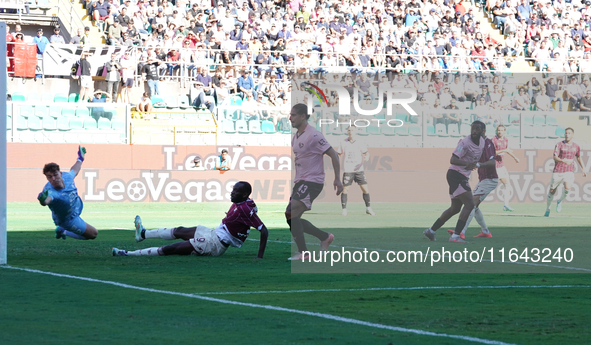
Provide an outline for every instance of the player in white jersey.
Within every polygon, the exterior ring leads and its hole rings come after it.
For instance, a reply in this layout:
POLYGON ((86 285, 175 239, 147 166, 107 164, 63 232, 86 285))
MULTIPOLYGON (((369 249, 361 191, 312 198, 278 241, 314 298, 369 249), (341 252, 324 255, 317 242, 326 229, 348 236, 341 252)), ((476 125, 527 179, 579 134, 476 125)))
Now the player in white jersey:
POLYGON ((343 217, 347 215, 347 208, 346 210, 348 190, 354 181, 359 185, 362 191, 364 200, 366 207, 366 213, 375 217, 375 214, 370 206, 370 197, 363 165, 363 163, 369 161, 369 153, 366 144, 357 138, 356 133, 357 129, 355 125, 350 125, 347 131, 348 137, 341 142, 337 150, 338 156, 344 156, 343 163, 344 172, 343 175, 343 191, 341 195, 342 213, 343 217))

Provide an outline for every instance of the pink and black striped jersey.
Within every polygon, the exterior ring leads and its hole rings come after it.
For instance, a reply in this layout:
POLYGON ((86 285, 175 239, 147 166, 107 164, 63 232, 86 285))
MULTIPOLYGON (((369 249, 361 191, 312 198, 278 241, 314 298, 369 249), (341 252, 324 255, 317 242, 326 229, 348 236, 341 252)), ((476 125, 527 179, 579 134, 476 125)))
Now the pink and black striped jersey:
MULTIPOLYGON (((504 137, 501 139, 496 136, 494 136, 492 140, 497 151, 504 150, 508 148, 508 138, 504 137)), ((504 163, 503 159, 505 154, 501 152, 501 154, 495 156, 496 164, 496 168, 504 167, 504 163)))
POLYGON ((574 159, 580 156, 580 147, 576 143, 572 142, 568 145, 565 141, 561 141, 555 146, 554 155, 561 159, 568 159, 573 160, 573 164, 568 164, 561 162, 556 163, 553 173, 575 172, 574 171, 575 166, 574 159))

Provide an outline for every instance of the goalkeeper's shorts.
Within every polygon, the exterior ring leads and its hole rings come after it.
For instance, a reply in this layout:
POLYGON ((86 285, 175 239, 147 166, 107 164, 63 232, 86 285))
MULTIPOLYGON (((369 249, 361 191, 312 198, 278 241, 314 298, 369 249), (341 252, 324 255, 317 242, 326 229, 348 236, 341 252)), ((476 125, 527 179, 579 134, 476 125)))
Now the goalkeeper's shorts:
POLYGON ((81 235, 85 232, 86 228, 86 223, 81 217, 77 216, 72 218, 57 225, 61 227, 66 230, 70 231, 76 234, 81 235))

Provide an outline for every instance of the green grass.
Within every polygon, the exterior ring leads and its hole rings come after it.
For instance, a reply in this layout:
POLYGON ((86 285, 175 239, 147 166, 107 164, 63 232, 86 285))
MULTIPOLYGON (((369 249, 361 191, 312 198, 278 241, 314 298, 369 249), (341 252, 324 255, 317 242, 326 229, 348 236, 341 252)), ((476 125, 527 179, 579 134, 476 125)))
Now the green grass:
MULTIPOLYGON (((346 266, 343 273, 321 273, 291 273, 314 265, 291 265, 286 259, 291 253, 290 234, 283 219, 284 204, 259 204, 260 216, 271 232, 264 261, 254 259, 258 249, 258 231, 252 231, 249 239, 241 249, 231 248, 222 257, 111 257, 110 247, 133 249, 166 244, 171 241, 154 240, 135 243, 132 232, 134 215, 140 214, 147 228, 198 225, 217 226, 230 204, 160 203, 87 203, 82 218, 99 229, 99 237, 95 241, 55 240, 49 210, 34 203, 10 203, 8 210, 8 260, 10 266, 78 276, 166 291, 193 294, 214 298, 321 313, 391 326, 522 344, 587 344, 591 342, 591 302, 589 295, 589 274, 535 266, 493 263, 487 269, 517 273, 444 274, 440 272, 471 272, 455 266, 421 267, 423 273, 409 265, 388 265, 390 274, 368 274, 370 266, 346 266), (354 291, 372 288, 451 287, 456 286, 517 286, 513 288, 488 288, 354 291), (340 290, 284 293, 220 294, 227 292, 287 291, 306 290, 340 290), (570 285, 562 289, 550 286, 570 285)), ((333 344, 468 344, 464 340, 394 331, 287 312, 227 304, 182 296, 131 289, 113 285, 4 268, 0 270, 0 343, 12 344, 49 343, 72 344, 89 343, 138 344, 161 343, 333 344)), ((401 250, 449 247, 446 233, 438 232, 438 242, 428 242, 420 232, 432 223, 447 204, 373 204, 377 217, 364 216, 362 204, 350 204, 348 218, 341 217, 339 205, 319 204, 305 217, 318 226, 335 234, 334 249, 341 246, 401 250)), ((589 205, 566 204, 562 213, 549 218, 537 217, 545 206, 538 204, 517 205, 515 214, 502 214, 499 204, 484 204, 482 208, 494 237, 490 239, 472 239, 466 247, 473 249, 485 246, 521 248, 536 245, 572 247, 579 261, 561 265, 587 268, 590 262, 584 241, 590 230, 589 205)), ((314 239, 307 237, 311 250, 318 249, 314 239)), ((469 237, 478 233, 475 223, 470 229, 469 237)), ((456 222, 453 218, 442 230, 453 227, 456 222)))

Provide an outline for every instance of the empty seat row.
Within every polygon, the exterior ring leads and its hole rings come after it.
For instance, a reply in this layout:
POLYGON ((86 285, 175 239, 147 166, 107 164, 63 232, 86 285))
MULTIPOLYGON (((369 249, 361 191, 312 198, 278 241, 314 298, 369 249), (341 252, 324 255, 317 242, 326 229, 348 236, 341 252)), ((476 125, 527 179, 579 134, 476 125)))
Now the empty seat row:
POLYGON ((252 120, 247 122, 244 120, 239 120, 235 121, 227 119, 222 119, 222 131, 225 133, 232 134, 236 133, 243 134, 271 134, 278 133, 272 121, 264 120, 265 121, 252 120))
POLYGON ((125 123, 121 120, 116 119, 112 121, 106 118, 100 118, 98 121, 91 117, 83 118, 85 119, 74 117, 73 118, 60 116, 56 119, 51 116, 47 115, 43 117, 31 116, 27 118, 20 116, 16 117, 16 130, 29 130, 36 131, 45 130, 49 131, 56 130, 65 131, 83 129, 92 130, 96 129, 103 130, 110 130, 123 131, 125 128, 125 123))

